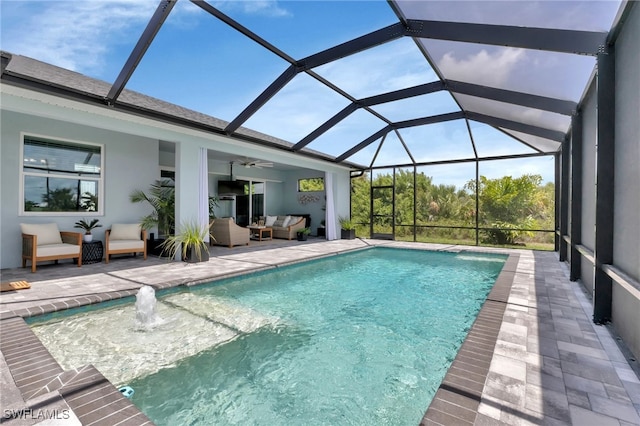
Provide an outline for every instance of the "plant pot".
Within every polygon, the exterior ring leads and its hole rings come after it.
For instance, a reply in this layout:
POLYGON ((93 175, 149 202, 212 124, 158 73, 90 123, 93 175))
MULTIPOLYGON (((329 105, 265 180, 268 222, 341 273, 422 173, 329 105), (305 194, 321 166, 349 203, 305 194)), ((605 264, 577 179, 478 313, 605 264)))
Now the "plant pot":
POLYGON ((308 235, 306 234, 301 233, 297 233, 297 240, 300 241, 307 241, 308 235))
POLYGON ((349 230, 341 229, 341 239, 349 239, 347 240, 355 239, 355 230, 353 229, 349 230))
POLYGON ((91 234, 85 234, 83 237, 83 241, 89 243, 87 242, 92 242, 93 238, 93 235, 91 234))
POLYGON ((161 256, 163 251, 163 247, 162 244, 163 244, 165 240, 163 239, 154 239, 152 240, 148 239, 147 242, 147 253, 156 256, 161 256))
POLYGON ((182 260, 188 263, 193 263, 204 262, 209 260, 209 252, 207 248, 198 247, 194 250, 193 248, 189 247, 186 251, 186 256, 182 260), (198 256, 198 251, 200 251, 200 256, 198 256))

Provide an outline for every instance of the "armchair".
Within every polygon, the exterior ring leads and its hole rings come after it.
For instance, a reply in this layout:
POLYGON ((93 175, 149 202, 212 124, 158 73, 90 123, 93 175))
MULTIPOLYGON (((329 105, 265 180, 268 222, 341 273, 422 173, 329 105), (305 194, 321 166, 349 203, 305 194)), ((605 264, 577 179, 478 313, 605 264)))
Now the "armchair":
POLYGON ((31 261, 31 273, 36 272, 37 262, 53 260, 57 263, 59 259, 77 259, 77 266, 81 268, 82 262, 82 233, 77 232, 59 231, 58 227, 56 223, 50 223, 46 224, 20 224, 22 236, 22 267, 25 268, 28 260, 31 261))
POLYGON ((215 218, 210 228, 210 232, 213 237, 209 244, 214 244, 225 245, 231 248, 233 245, 248 245, 250 240, 250 229, 239 226, 235 223, 232 218, 215 218))
POLYGON ((106 243, 105 254, 105 261, 109 264, 110 255, 117 254, 126 254, 130 253, 135 256, 138 253, 142 253, 146 261, 147 257, 147 235, 146 230, 141 229, 140 224, 113 224, 111 228, 105 231, 105 239, 106 243))

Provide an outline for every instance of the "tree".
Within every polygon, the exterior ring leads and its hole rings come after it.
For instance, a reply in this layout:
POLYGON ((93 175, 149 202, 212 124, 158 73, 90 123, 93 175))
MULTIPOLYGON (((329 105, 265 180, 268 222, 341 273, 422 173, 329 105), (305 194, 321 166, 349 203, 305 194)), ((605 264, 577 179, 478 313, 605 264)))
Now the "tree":
POLYGON ((47 206, 46 211, 77 211, 76 198, 72 188, 59 188, 57 189, 50 190, 42 196, 44 202, 47 206))
POLYGON ((321 177, 317 178, 313 178, 301 179, 299 181, 299 192, 319 192, 325 190, 324 185, 324 179, 321 177))
MULTIPOLYGON (((492 180, 481 175, 479 182, 478 195, 480 203, 479 214, 481 226, 495 228, 484 231, 486 237, 485 241, 494 244, 515 244, 517 239, 524 235, 531 235, 531 232, 521 230, 534 226, 534 216, 537 212, 536 197, 537 190, 542 180, 540 175, 527 175, 516 178, 506 176, 492 180)), ((467 182, 466 188, 475 193, 475 180, 467 182)))
POLYGON ((98 196, 89 192, 86 192, 82 195, 81 200, 81 207, 87 211, 97 211, 98 205, 98 196))
POLYGON ((142 229, 149 229, 157 225, 159 234, 164 235, 172 235, 175 224, 175 185, 172 179, 160 179, 151 184, 149 189, 148 194, 140 190, 134 190, 130 195, 130 201, 136 203, 141 202, 145 202, 149 204, 153 207, 153 212, 143 217, 141 223, 142 229))
POLYGON ((351 218, 353 223, 358 224, 368 224, 370 219, 370 181, 368 173, 364 173, 362 176, 351 179, 351 218))
MULTIPOLYGON (((533 238, 533 233, 523 229, 536 229, 553 230, 555 216, 554 212, 555 186, 551 183, 541 186, 542 179, 540 175, 526 175, 516 178, 509 176, 496 179, 480 177, 478 189, 475 180, 469 181, 461 190, 452 185, 434 184, 433 179, 421 172, 415 175, 415 184, 413 171, 397 168, 395 174, 395 188, 381 189, 375 194, 374 213, 395 217, 396 237, 412 236, 414 219, 419 231, 437 238, 469 238, 470 232, 464 229, 442 229, 446 227, 475 227, 476 213, 476 188, 478 193, 480 207, 479 220, 480 227, 491 228, 483 232, 483 242, 494 244, 514 244, 526 237, 533 238), (395 211, 391 212, 391 196, 395 196, 395 211), (429 230, 424 226, 437 225, 429 230), (414 190, 415 194, 415 219, 414 214, 414 190)), ((351 197, 352 217, 354 223, 369 225, 371 218, 370 206, 371 188, 369 174, 365 173, 360 177, 352 179, 351 197)), ((373 186, 391 186, 394 182, 394 176, 390 173, 375 175, 373 186)), ((377 227, 389 225, 381 218, 377 227)))

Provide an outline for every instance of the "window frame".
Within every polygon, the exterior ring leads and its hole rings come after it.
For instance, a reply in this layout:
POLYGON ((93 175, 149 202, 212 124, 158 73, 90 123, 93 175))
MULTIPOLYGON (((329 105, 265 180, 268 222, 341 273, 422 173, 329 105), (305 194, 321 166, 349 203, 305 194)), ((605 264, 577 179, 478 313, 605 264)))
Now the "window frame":
MULTIPOLYGON (((20 216, 40 217, 47 216, 78 217, 88 217, 104 216, 105 204, 105 193, 104 189, 105 171, 105 145, 103 144, 71 139, 62 138, 28 132, 20 132, 19 179, 19 191, 18 214, 20 216), (38 172, 27 172, 24 168, 25 140, 27 138, 53 142, 63 144, 70 144, 84 146, 98 147, 100 150, 100 176, 96 178, 91 176, 82 176, 82 180, 96 181, 98 188, 98 209, 95 211, 29 211, 25 210, 25 180, 27 176, 41 177, 46 175, 38 172)), ((72 177, 65 175, 48 174, 45 176, 61 179, 78 180, 78 176, 72 177)))

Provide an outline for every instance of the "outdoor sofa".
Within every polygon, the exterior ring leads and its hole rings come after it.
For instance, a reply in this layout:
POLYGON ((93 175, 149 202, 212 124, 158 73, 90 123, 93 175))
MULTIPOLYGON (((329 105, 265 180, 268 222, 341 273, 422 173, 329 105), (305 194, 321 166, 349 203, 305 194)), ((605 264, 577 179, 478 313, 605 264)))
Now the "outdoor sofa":
POLYGON ((295 238, 298 231, 301 229, 305 228, 306 221, 304 217, 292 216, 267 216, 260 219, 265 221, 265 226, 272 228, 272 237, 291 240, 295 238))

